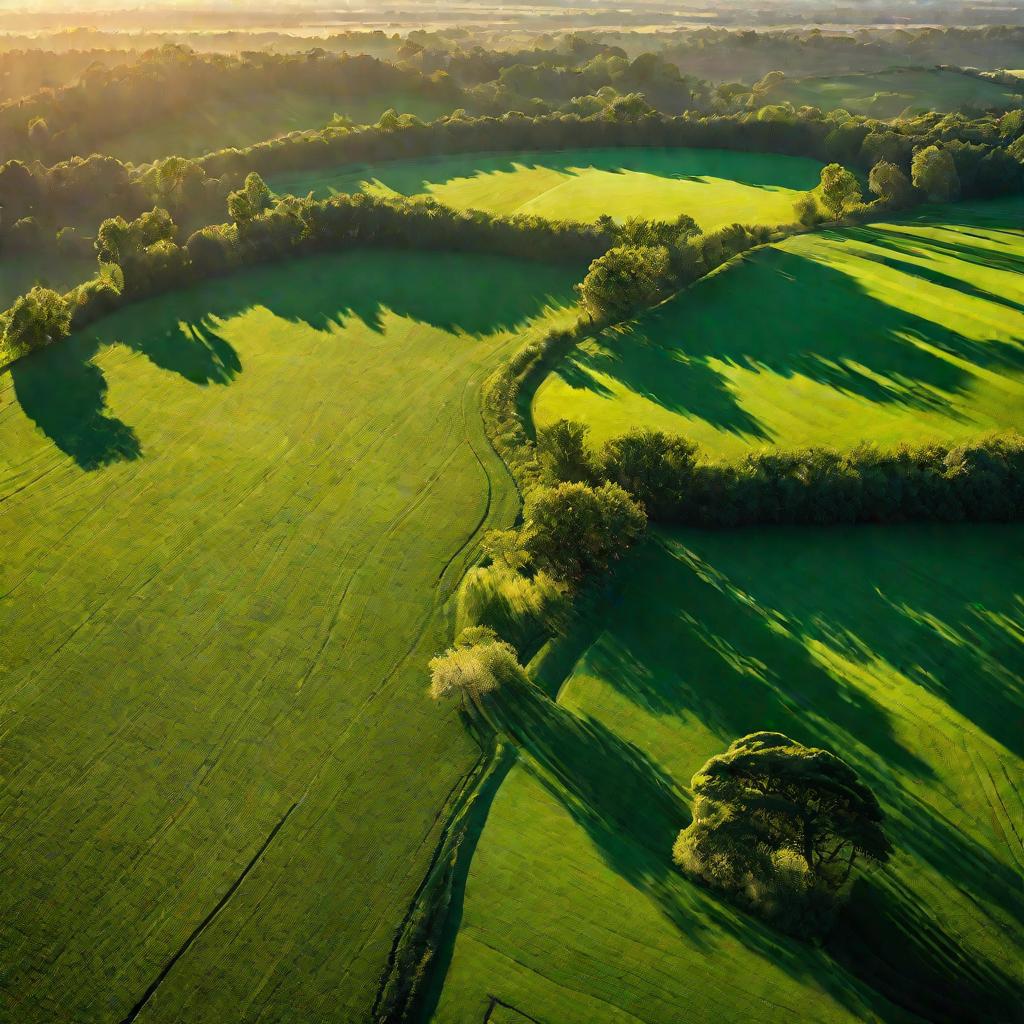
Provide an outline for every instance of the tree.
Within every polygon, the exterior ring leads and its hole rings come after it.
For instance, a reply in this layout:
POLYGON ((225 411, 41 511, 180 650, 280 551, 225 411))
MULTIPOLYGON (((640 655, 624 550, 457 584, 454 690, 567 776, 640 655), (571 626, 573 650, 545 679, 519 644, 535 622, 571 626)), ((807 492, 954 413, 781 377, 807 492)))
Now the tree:
POLYGON ((853 173, 838 163, 830 163, 822 169, 816 193, 819 203, 833 218, 839 218, 849 206, 862 201, 862 194, 860 185, 853 173))
POLYGON ((428 662, 431 675, 430 694, 434 700, 457 697, 468 701, 482 711, 484 698, 497 690, 504 684, 522 678, 523 670, 511 645, 499 640, 494 632, 484 627, 472 627, 463 632, 455 646, 428 662))
POLYGON ((869 190, 883 202, 891 206, 902 206, 908 204, 913 200, 914 194, 913 186, 910 180, 906 175, 897 165, 886 160, 880 160, 873 167, 869 175, 869 190))
POLYGON ((591 482, 595 475, 593 460, 587 444, 588 427, 583 424, 565 419, 561 419, 537 432, 537 446, 539 455, 547 476, 554 482, 591 482))
POLYGON ((726 891, 748 895, 771 884, 777 876, 795 877, 800 885, 790 890, 790 899, 811 891, 834 896, 850 876, 858 857, 877 863, 887 862, 893 849, 882 828, 884 815, 873 793, 844 761, 824 749, 807 747, 778 732, 756 732, 734 741, 727 751, 708 760, 690 782, 695 798, 692 824, 680 832, 673 850, 673 860, 683 869, 726 891))
POLYGON ((646 429, 635 428, 626 434, 608 441, 601 451, 599 462, 601 477, 618 485, 642 503, 653 519, 663 519, 675 513, 685 504, 687 491, 694 475, 698 452, 697 446, 684 438, 646 429))
POLYGON ((945 202, 954 200, 960 195, 960 181, 952 155, 948 151, 933 145, 918 150, 914 154, 911 168, 913 185, 925 193, 928 199, 933 202, 945 202))
POLYGON ((228 199, 228 213, 232 221, 239 226, 247 225, 273 205, 272 195, 268 186, 259 174, 252 172, 246 178, 242 188, 229 194, 228 199))
POLYGON ((794 204, 794 212, 798 222, 803 226, 812 227, 821 220, 817 202, 812 193, 805 193, 798 198, 794 204))
POLYGON ((536 565, 549 571, 556 580, 573 583, 604 570, 638 540, 647 525, 643 508, 618 485, 606 483, 596 489, 582 483, 563 483, 554 487, 540 487, 529 496, 524 514, 525 523, 522 532, 523 547, 536 565))
POLYGON ((9 354, 18 355, 42 347, 68 335, 71 323, 71 310, 67 301, 57 292, 47 288, 36 286, 15 301, 4 318, 2 338, 4 347, 9 354))
POLYGON ((578 288, 585 307, 593 319, 613 321, 624 318, 642 307, 655 301, 660 296, 668 281, 670 266, 668 250, 664 247, 630 246, 616 246, 592 262, 584 281, 578 288))

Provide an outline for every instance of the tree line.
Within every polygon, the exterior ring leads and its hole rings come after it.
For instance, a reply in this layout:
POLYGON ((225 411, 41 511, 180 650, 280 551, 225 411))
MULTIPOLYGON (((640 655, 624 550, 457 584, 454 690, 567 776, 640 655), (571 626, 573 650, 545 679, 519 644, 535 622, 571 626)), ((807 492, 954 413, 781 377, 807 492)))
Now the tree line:
POLYGON ((1013 521, 1024 518, 1024 436, 1012 431, 957 442, 903 443, 888 449, 865 443, 845 452, 823 447, 759 450, 732 461, 711 458, 690 440, 656 431, 637 429, 607 441, 596 453, 589 447, 585 425, 564 420, 538 431, 537 446, 545 479, 595 485, 616 484, 642 504, 650 518, 660 523, 715 528, 766 525, 819 525, 910 522, 1013 521))
POLYGON ((374 245, 483 252, 534 260, 587 262, 608 249, 613 240, 604 225, 556 221, 524 215, 501 217, 477 211, 460 212, 432 201, 380 198, 360 193, 320 199, 273 196, 263 180, 254 172, 228 198, 229 222, 204 226, 181 241, 178 226, 168 210, 157 207, 131 219, 118 215, 101 223, 95 240, 98 274, 64 296, 45 288, 36 287, 0 316, 0 354, 5 362, 58 339, 128 302, 256 263, 328 249, 374 245))
POLYGON ((954 114, 929 114, 885 123, 839 111, 825 114, 813 107, 795 111, 765 107, 749 112, 720 115, 687 112, 673 117, 653 110, 640 95, 632 95, 586 116, 574 113, 532 115, 516 112, 475 118, 461 109, 427 124, 410 115, 390 117, 374 126, 336 126, 209 154, 196 161, 211 178, 255 170, 264 174, 446 154, 493 151, 547 151, 572 148, 677 147, 709 148, 803 156, 826 162, 837 162, 866 172, 883 158, 909 174, 914 153, 934 145, 951 153, 965 197, 986 197, 1019 191, 1024 181, 1024 128, 1018 111, 972 119, 954 114))
POLYGON ((134 61, 109 65, 95 61, 85 68, 77 81, 0 104, 0 152, 50 163, 101 150, 106 140, 146 127, 215 98, 230 104, 267 96, 267 101, 282 91, 337 98, 362 97, 381 92, 400 92, 438 99, 454 108, 464 101, 462 91, 445 75, 430 76, 366 55, 331 54, 323 50, 294 54, 277 54, 259 51, 236 55, 198 54, 186 46, 169 44, 142 54, 134 61))

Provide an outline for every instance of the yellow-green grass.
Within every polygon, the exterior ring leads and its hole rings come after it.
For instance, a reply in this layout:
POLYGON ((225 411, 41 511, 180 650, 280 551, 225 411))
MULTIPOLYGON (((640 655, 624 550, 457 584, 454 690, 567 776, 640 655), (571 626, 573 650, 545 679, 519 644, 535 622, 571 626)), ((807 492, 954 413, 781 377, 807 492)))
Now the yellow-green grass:
POLYGON ((449 109, 443 102, 413 94, 387 92, 362 96, 342 97, 282 90, 270 96, 261 93, 246 100, 216 96, 138 131, 112 138, 101 145, 102 152, 126 161, 144 163, 169 155, 193 157, 224 148, 241 148, 294 131, 321 128, 329 123, 334 113, 344 114, 357 123, 375 123, 389 107, 430 120, 449 109))
POLYGON ((449 206, 506 215, 519 213, 590 222, 602 215, 668 220, 687 212, 707 231, 734 222, 774 224, 792 222, 794 199, 817 184, 821 165, 805 158, 704 149, 571 149, 552 153, 464 154, 279 176, 269 183, 278 192, 304 195, 311 190, 318 196, 363 190, 379 195, 428 195, 449 206))
POLYGON ((933 1020, 1012 1020, 1021 995, 1019 966, 1024 955, 1024 898, 1021 894, 1024 673, 1023 531, 1019 525, 658 533, 624 566, 605 606, 563 643, 568 651, 536 671, 541 682, 561 687, 558 704, 522 698, 499 713, 530 738, 491 806, 468 876, 454 945, 440 966, 448 972, 433 1020, 453 1024, 480 1019, 495 997, 529 1019, 552 1024, 720 1024, 724 1021, 894 1021, 923 1019, 894 1006, 875 988, 889 970, 889 991, 933 1020), (688 780, 704 761, 739 736, 763 728, 839 752, 861 773, 882 802, 896 854, 890 866, 860 881, 828 951, 785 939, 684 879, 670 865, 674 833, 689 820, 688 780))
POLYGON ((173 963, 139 1019, 149 1022, 366 1020, 396 932, 428 868, 448 801, 479 754, 453 712, 436 708, 427 697, 426 661, 449 641, 453 589, 475 556, 481 531, 511 523, 519 504, 515 488, 484 437, 479 411, 480 380, 524 339, 574 315, 565 307, 581 268, 554 268, 477 255, 400 253, 374 250, 268 267, 145 302, 17 363, 0 378, 0 779, 3 856, 0 860, 0 1019, 36 1024, 64 1021, 119 1022, 173 963), (188 940, 225 898, 225 904, 190 945, 188 940))
POLYGON ((824 444, 847 449, 866 439, 885 444, 966 437, 995 428, 1024 428, 1024 232, 1018 227, 1024 202, 1017 200, 939 208, 911 220, 804 235, 746 255, 628 326, 586 342, 545 380, 534 399, 534 418, 540 427, 564 416, 588 423, 597 443, 637 425, 687 435, 713 453, 732 457, 759 446, 824 444))
POLYGON ((879 118, 894 118, 906 112, 925 111, 951 112, 969 108, 981 110, 1006 108, 1021 105, 1021 94, 993 81, 939 69, 895 69, 882 72, 783 80, 769 89, 762 101, 767 103, 790 102, 797 106, 810 105, 826 110, 845 109, 851 112, 879 118))

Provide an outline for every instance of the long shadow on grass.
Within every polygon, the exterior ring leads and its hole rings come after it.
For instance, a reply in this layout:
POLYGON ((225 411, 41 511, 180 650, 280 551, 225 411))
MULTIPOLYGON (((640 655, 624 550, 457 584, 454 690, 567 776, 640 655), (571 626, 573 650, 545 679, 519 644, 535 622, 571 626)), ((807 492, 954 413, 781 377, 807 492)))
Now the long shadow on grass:
MULTIPOLYGON (((711 277, 638 321, 627 333, 603 335, 598 344, 577 354, 563 375, 571 386, 598 391, 605 387, 594 375, 603 373, 667 410, 700 418, 721 430, 768 440, 769 428, 743 407, 726 374, 731 367, 755 374, 769 372, 785 379, 801 377, 869 402, 968 420, 956 400, 968 392, 975 378, 970 367, 1024 369, 1024 318, 1001 297, 994 297, 1006 311, 1008 329, 1019 332, 1011 341, 973 339, 942 323, 875 298, 854 274, 793 250, 773 248, 758 252, 730 271, 711 277)), ((912 297, 921 278, 950 287, 948 307, 954 309, 961 293, 989 299, 986 291, 903 262, 890 265, 888 282, 912 297)), ((858 235, 874 243, 883 232, 861 228, 858 235)), ((886 251, 879 247, 873 262, 885 262, 886 251)), ((997 263, 1000 255, 977 249, 997 263)), ((872 253, 858 253, 869 267, 872 253)), ((956 253, 970 258, 962 246, 956 253)))
POLYGON ((726 905, 684 879, 671 864, 671 846, 679 830, 690 822, 690 811, 676 782, 651 758, 596 719, 577 715, 549 699, 535 686, 503 690, 492 703, 493 724, 507 733, 528 756, 522 764, 583 828, 611 870, 646 895, 687 942, 709 956, 718 955, 723 932, 799 980, 819 986, 853 1012, 884 1011, 884 1004, 872 991, 844 972, 835 970, 825 957, 726 905))
MULTIPOLYGON (((457 254, 366 251, 308 259, 292 265, 279 264, 155 298, 123 310, 70 339, 18 361, 11 369, 16 396, 24 411, 56 445, 86 471, 142 456, 142 443, 132 428, 109 414, 106 407, 107 381, 93 357, 106 345, 121 344, 148 358, 153 364, 196 385, 228 385, 243 370, 241 356, 223 334, 220 323, 255 307, 264 307, 281 319, 326 332, 355 319, 382 333, 389 312, 465 337, 468 343, 499 330, 511 329, 540 312, 550 302, 569 303, 578 268, 551 267, 457 254)), ((297 372, 318 372, 313 365, 297 372)))
POLYGON ((1019 530, 995 527, 980 531, 946 527, 941 531, 901 529, 762 531, 737 545, 720 536, 689 532, 646 547, 617 625, 597 643, 576 671, 598 676, 653 713, 694 721, 710 732, 693 732, 700 745, 686 764, 689 772, 737 736, 759 729, 774 729, 843 753, 869 781, 892 819, 898 847, 918 857, 975 900, 1001 907, 1024 921, 1024 896, 1015 873, 910 787, 923 782, 940 790, 946 783, 896 737, 885 699, 908 709, 926 744, 934 710, 917 708, 912 687, 919 685, 1019 756, 1024 693, 1019 673, 1024 604, 1019 597, 1019 530))
MULTIPOLYGON (((361 167, 340 167, 334 179, 321 178, 318 194, 328 194, 332 188, 357 192, 364 182, 378 182, 401 195, 414 196, 456 179, 511 175, 521 170, 549 170, 569 177, 592 169, 613 174, 639 173, 667 179, 702 181, 712 176, 752 188, 806 190, 817 185, 818 171, 814 162, 799 158, 721 151, 627 147, 611 149, 572 149, 563 151, 472 154, 380 163, 361 167)), ((283 176, 274 186, 286 191, 294 178, 283 176)), ((300 177, 299 192, 305 193, 304 179, 300 177)))
MULTIPOLYGON (((877 684, 914 707, 913 691, 892 670, 918 682, 1010 744, 1020 745, 1021 694, 1019 637, 1024 629, 1024 604, 1019 595, 1020 529, 946 529, 761 530, 756 538, 687 531, 639 551, 614 612, 576 669, 576 676, 597 676, 655 716, 673 716, 681 726, 676 774, 692 772, 734 738, 756 729, 776 729, 840 752, 856 766, 884 803, 899 856, 912 855, 960 890, 996 930, 1006 926, 986 905, 1024 921, 1024 900, 1016 873, 915 790, 922 784, 940 791, 946 783, 896 737, 889 710, 874 699, 877 684)), ((937 1021, 1012 1020, 1005 1010, 1019 1005, 1020 989, 1010 977, 956 940, 894 872, 887 871, 861 883, 829 946, 840 963, 888 999, 937 1021)), ((612 867, 654 896, 674 923, 693 917, 657 850, 670 827, 635 832, 630 812, 619 815, 620 833, 603 835, 586 814, 578 815, 612 867), (648 855, 627 852, 649 834, 657 838, 648 855)), ((784 939, 708 897, 708 913, 719 927, 798 977, 813 977, 853 1010, 865 994, 849 974, 820 972, 784 939)), ((603 770, 602 747, 590 761, 590 773, 603 770)), ((630 787, 628 799, 642 803, 644 787, 630 787)), ((927 745, 928 709, 917 720, 927 745)), ((653 777, 668 778, 656 764, 653 777)), ((573 770, 587 771, 585 757, 573 770)), ((581 801, 560 797, 570 807, 581 801)))

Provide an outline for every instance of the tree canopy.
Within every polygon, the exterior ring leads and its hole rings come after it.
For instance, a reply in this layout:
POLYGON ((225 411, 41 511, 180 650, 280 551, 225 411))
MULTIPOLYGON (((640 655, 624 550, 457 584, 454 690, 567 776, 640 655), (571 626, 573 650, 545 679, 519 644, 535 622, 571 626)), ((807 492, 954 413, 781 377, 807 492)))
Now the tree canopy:
POLYGON ((882 827, 884 815, 876 797, 846 762, 827 750, 805 746, 778 732, 757 732, 735 740, 725 752, 711 758, 690 780, 695 799, 692 823, 679 833, 672 855, 678 866, 720 889, 742 896, 757 906, 769 888, 779 900, 779 883, 783 881, 787 914, 809 894, 834 896, 850 876, 857 859, 884 864, 890 857, 893 849, 882 827))

